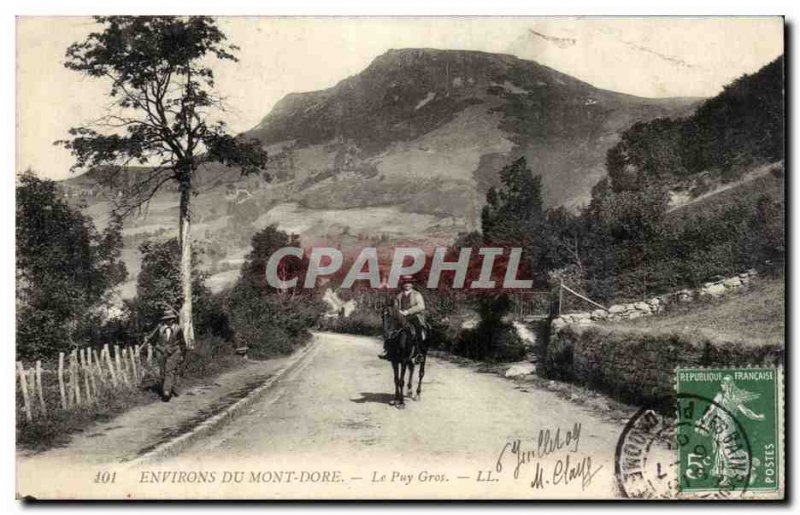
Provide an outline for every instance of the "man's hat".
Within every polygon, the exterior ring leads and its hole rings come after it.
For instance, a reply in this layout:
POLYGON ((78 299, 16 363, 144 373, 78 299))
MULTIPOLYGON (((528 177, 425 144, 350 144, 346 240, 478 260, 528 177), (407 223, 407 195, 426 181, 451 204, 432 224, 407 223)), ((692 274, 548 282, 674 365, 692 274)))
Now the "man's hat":
POLYGON ((402 286, 405 284, 413 284, 416 282, 413 276, 409 275, 403 275, 400 280, 399 285, 402 286))
POLYGON ((179 318, 176 312, 170 307, 165 307, 162 315, 161 320, 167 320, 179 318))

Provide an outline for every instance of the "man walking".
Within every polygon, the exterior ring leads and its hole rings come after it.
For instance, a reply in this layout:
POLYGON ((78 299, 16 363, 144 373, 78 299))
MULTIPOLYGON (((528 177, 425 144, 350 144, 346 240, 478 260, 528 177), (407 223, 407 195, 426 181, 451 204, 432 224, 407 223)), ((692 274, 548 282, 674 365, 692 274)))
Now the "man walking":
MULTIPOLYGON (((412 276, 403 276, 400 282, 401 292, 396 296, 394 304, 397 311, 411 324, 414 329, 418 347, 417 354, 421 353, 419 347, 423 345, 427 337, 428 326, 425 317, 425 304, 424 299, 421 293, 414 289, 414 280, 412 276)), ((381 359, 387 359, 387 350, 384 343, 384 352, 378 356, 381 359)))
POLYGON ((157 336, 157 342, 155 348, 158 358, 160 377, 160 390, 162 401, 167 402, 174 396, 179 394, 178 387, 179 379, 183 374, 187 358, 187 349, 182 330, 176 312, 168 307, 164 311, 161 322, 156 330, 157 336))

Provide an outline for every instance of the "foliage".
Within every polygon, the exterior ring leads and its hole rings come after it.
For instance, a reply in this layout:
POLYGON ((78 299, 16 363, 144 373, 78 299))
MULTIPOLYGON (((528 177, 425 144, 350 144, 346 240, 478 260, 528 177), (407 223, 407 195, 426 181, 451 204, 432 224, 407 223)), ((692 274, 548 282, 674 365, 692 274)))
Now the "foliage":
MULTIPOLYGON (((315 296, 317 291, 303 288, 299 280, 297 287, 280 291, 266 283, 266 262, 276 249, 289 246, 300 247, 299 237, 278 230, 276 225, 271 225, 252 236, 252 248, 245 261, 239 281, 226 297, 225 306, 237 346, 248 346, 250 356, 263 358, 288 353, 307 340, 310 335, 308 329, 314 325, 325 310, 325 304, 315 296)), ((298 276, 302 277, 308 265, 307 259, 284 258, 278 272, 279 277, 288 278, 298 276)))
POLYGON ((320 322, 320 327, 324 330, 342 333, 371 336, 383 336, 383 325, 381 314, 374 310, 358 308, 347 317, 339 317, 323 319, 320 322))
MULTIPOLYGON (((180 285, 180 247, 176 238, 160 242, 145 241, 139 248, 142 255, 141 269, 137 279, 137 297, 128 302, 128 308, 132 316, 133 332, 141 336, 150 332, 159 322, 164 311, 168 307, 177 312, 183 301, 180 285)), ((231 332, 221 299, 213 294, 205 284, 205 274, 199 270, 200 255, 196 250, 193 254, 193 271, 192 290, 195 301, 194 311, 197 330, 200 335, 214 335, 230 340, 231 332)))
POLYGON ((527 352, 523 341, 512 324, 508 323, 487 324, 482 321, 473 329, 466 329, 461 332, 452 352, 469 358, 492 362, 510 362, 523 360, 527 352))
POLYGON ((235 342, 238 347, 248 347, 250 356, 257 358, 266 358, 289 353, 302 344, 310 337, 309 328, 313 327, 324 310, 323 303, 311 296, 293 295, 289 293, 274 293, 241 280, 229 294, 226 300, 226 311, 229 315, 235 342))
POLYGON ((62 142, 77 158, 74 169, 89 168, 110 164, 124 165, 133 162, 158 166, 146 175, 160 175, 153 183, 163 183, 160 179, 186 180, 181 174, 192 173, 199 163, 198 151, 205 150, 201 159, 239 167, 244 174, 260 172, 265 167, 266 155, 255 142, 241 140, 228 135, 222 122, 211 124, 206 120, 210 108, 220 107, 220 103, 214 92, 215 82, 214 72, 209 66, 210 60, 235 61, 236 46, 227 44, 225 35, 211 18, 199 16, 185 18, 164 16, 99 16, 94 20, 103 27, 103 31, 90 33, 85 41, 73 44, 67 49, 65 67, 89 76, 111 80, 109 95, 122 114, 109 114, 102 119, 101 127, 111 132, 105 135, 89 127, 74 128, 69 132, 73 139, 62 142), (156 174, 163 170, 167 171, 166 175, 156 174))
MULTIPOLYGON (((635 299, 681 287, 696 286, 719 275, 733 275, 745 269, 783 261, 784 251, 783 191, 778 185, 783 177, 764 177, 736 189, 730 196, 715 194, 717 203, 713 209, 701 207, 669 212, 671 190, 689 190, 698 194, 739 175, 746 166, 783 158, 783 61, 781 57, 753 75, 744 76, 725 88, 723 93, 705 102, 692 117, 680 120, 660 119, 635 124, 623 133, 619 143, 609 150, 606 162, 607 177, 594 186, 590 203, 576 215, 558 207, 545 211, 544 222, 531 226, 529 214, 507 214, 521 218, 515 222, 503 221, 506 227, 524 224, 530 233, 526 239, 536 241, 534 265, 537 274, 571 279, 567 282, 599 301, 635 299)), ((499 201, 499 196, 490 190, 487 200, 489 212, 499 201)), ((483 229, 495 230, 492 223, 483 229)))
POLYGON ((215 79, 210 63, 214 61, 235 61, 235 47, 226 43, 226 36, 210 17, 128 16, 100 16, 94 18, 103 30, 90 33, 83 42, 74 43, 66 51, 66 67, 90 77, 110 81, 108 113, 91 126, 70 128, 70 139, 57 142, 71 151, 76 160, 71 170, 104 168, 125 173, 130 165, 147 165, 114 208, 123 217, 150 199, 168 182, 176 183, 180 192, 179 224, 181 252, 180 283, 183 294, 181 311, 184 334, 190 348, 194 345, 190 225, 190 208, 194 177, 201 164, 212 162, 239 169, 243 175, 259 174, 266 168, 267 154, 256 140, 246 140, 229 134, 223 122, 210 122, 209 115, 212 109, 222 109, 222 102, 214 93, 215 79))
POLYGON ((61 351, 69 350, 81 336, 80 332, 81 324, 100 315, 99 311, 109 306, 112 288, 125 280, 128 271, 120 260, 121 244, 121 227, 118 219, 113 219, 106 230, 99 234, 89 217, 68 205, 61 197, 54 181, 39 179, 29 172, 20 176, 16 190, 17 202, 16 219, 17 321, 17 353, 21 358, 32 359, 47 358, 61 351))
POLYGON ((620 142, 608 151, 606 165, 613 191, 638 190, 648 184, 681 181, 707 171, 724 181, 736 178, 745 166, 760 162, 773 162, 783 159, 784 131, 783 57, 781 56, 754 74, 744 75, 725 87, 722 93, 704 102, 690 118, 675 120, 662 118, 635 124, 623 133, 620 142))
POLYGON ((606 161, 606 170, 610 179, 611 187, 615 192, 637 190, 649 184, 666 182, 677 177, 682 177, 688 174, 682 153, 684 121, 660 118, 649 122, 638 122, 622 133, 620 142, 608 151, 606 161))
POLYGON ((482 232, 485 240, 493 242, 504 242, 514 245, 525 242, 529 239, 531 233, 541 221, 543 214, 541 177, 532 175, 523 156, 499 171, 501 186, 497 189, 493 187, 489 188, 486 197, 487 204, 483 209, 481 217, 482 232))
POLYGON ((704 102, 687 124, 683 141, 689 169, 695 173, 707 169, 719 169, 731 179, 730 172, 735 172, 736 168, 755 162, 774 162, 784 158, 784 59, 782 55, 753 74, 744 75, 725 87, 722 93, 704 102))
MULTIPOLYGON (((242 269, 242 281, 264 290, 275 292, 275 288, 271 287, 266 280, 266 266, 269 258, 278 250, 284 247, 294 247, 301 248, 299 236, 295 234, 290 235, 278 229, 276 224, 271 224, 253 235, 251 239, 251 251, 247 254, 242 269)), ((294 290, 299 293, 303 291, 302 279, 308 266, 308 261, 305 257, 300 259, 293 256, 287 256, 281 260, 278 270, 278 278, 289 279, 293 277, 300 277, 294 290)))

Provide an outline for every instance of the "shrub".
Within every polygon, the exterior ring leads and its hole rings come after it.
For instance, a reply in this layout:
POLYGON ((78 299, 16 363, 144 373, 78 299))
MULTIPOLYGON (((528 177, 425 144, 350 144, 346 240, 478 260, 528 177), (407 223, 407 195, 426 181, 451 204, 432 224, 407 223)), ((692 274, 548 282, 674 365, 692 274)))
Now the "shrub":
POLYGON ((376 311, 365 309, 357 309, 348 317, 340 317, 323 319, 320 323, 320 327, 325 330, 342 333, 372 336, 381 336, 383 332, 381 315, 376 311))
POLYGON ((241 359, 234 351, 234 347, 232 343, 217 336, 208 336, 198 339, 194 349, 189 352, 185 373, 187 379, 211 377, 219 373, 240 363, 241 359))
POLYGON ((605 327, 571 325, 562 329, 550 339, 543 364, 546 376, 571 381, 604 391, 625 402, 653 407, 667 413, 674 408, 675 367, 706 367, 775 366, 784 363, 784 351, 781 345, 772 344, 756 345, 747 342, 708 336, 691 332, 618 329, 605 327))
POLYGON ((500 323, 492 324, 481 321, 476 328, 462 330, 453 351, 454 353, 468 358, 492 362, 522 361, 526 354, 525 344, 511 323, 500 323))
POLYGON ((278 293, 268 293, 251 284, 239 283, 230 293, 226 302, 226 308, 237 347, 248 346, 251 357, 264 358, 290 353, 310 337, 309 327, 313 327, 325 309, 322 302, 310 295, 293 295, 278 293))

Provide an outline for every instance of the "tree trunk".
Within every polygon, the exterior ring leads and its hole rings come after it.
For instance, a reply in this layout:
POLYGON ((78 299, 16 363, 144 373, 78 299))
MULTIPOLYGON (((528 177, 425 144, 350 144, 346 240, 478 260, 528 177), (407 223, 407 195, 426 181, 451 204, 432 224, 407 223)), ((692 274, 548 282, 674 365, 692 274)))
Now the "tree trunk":
POLYGON ((179 236, 181 253, 180 266, 180 273, 182 292, 184 301, 180 313, 180 320, 187 349, 194 349, 194 339, 192 305, 192 295, 191 258, 190 217, 191 183, 190 179, 180 180, 180 227, 179 236))

